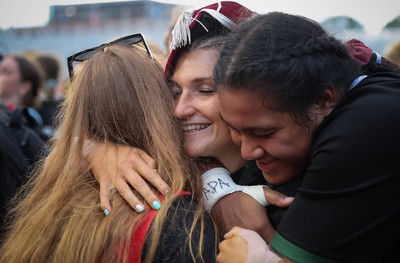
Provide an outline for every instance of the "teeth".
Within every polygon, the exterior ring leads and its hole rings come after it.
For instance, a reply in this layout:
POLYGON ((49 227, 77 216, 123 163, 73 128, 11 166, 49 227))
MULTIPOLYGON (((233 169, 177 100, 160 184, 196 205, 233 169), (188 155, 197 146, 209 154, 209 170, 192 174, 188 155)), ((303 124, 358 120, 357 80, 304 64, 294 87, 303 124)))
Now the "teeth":
POLYGON ((183 126, 183 130, 186 131, 199 131, 205 129, 210 126, 207 124, 196 124, 194 125, 187 125, 183 126))

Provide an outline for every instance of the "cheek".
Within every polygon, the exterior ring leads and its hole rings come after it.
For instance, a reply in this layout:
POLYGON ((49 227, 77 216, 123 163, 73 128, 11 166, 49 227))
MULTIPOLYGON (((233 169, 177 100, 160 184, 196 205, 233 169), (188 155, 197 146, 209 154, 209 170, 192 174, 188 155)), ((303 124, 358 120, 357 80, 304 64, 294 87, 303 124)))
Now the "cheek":
POLYGON ((221 126, 220 122, 221 123, 223 123, 225 127, 226 125, 223 121, 220 116, 220 110, 219 103, 215 96, 214 97, 210 97, 206 99, 197 101, 197 107, 201 114, 215 124, 219 126, 221 126))
POLYGON ((262 148, 269 154, 287 162, 291 162, 298 163, 303 162, 305 158, 308 158, 310 144, 310 140, 308 136, 304 135, 297 134, 297 136, 285 134, 287 135, 285 136, 281 135, 271 138, 269 138, 262 143, 262 148))
POLYGON ((230 129, 230 135, 232 139, 232 140, 236 145, 240 146, 241 144, 241 137, 240 133, 232 129, 230 129))
POLYGON ((309 158, 310 142, 310 138, 311 137, 303 135, 305 136, 298 136, 292 137, 284 143, 282 147, 283 149, 283 154, 288 157, 286 158, 296 163, 302 163, 307 159, 309 158))
POLYGON ((219 111, 215 110, 210 118, 210 119, 213 123, 214 129, 214 133, 217 138, 219 138, 219 140, 229 141, 229 143, 232 143, 231 130, 227 124, 222 120, 219 114, 219 111))
POLYGON ((8 76, 6 77, 2 77, 0 81, 1 82, 0 84, 3 88, 8 90, 17 89, 18 84, 18 80, 17 79, 12 77, 13 76, 8 76))

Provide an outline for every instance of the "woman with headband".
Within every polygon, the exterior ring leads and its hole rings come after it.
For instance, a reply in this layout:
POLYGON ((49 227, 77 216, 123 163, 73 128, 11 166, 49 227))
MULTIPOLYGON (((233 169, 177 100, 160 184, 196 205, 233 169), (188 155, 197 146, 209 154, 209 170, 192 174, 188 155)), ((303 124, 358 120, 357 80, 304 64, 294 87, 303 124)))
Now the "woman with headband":
MULTIPOLYGON (((273 186, 266 183, 254 162, 243 159, 240 152, 240 148, 231 138, 229 128, 219 115, 219 103, 212 77, 213 68, 218 59, 218 54, 226 36, 240 22, 254 15, 252 11, 234 2, 222 1, 194 10, 187 10, 181 14, 171 35, 171 52, 168 57, 165 69, 166 78, 171 82, 175 98, 175 116, 182 122, 184 133, 185 151, 192 156, 202 158, 214 158, 223 166, 204 173, 204 194, 206 208, 210 211, 214 204, 221 206, 218 201, 221 196, 238 191, 240 198, 235 198, 235 205, 211 211, 217 216, 213 217, 219 222, 221 234, 242 221, 242 225, 259 231, 267 241, 271 238, 277 223, 283 215, 285 208, 267 207, 269 218, 264 207, 267 203, 263 191, 270 190, 261 185, 273 186), (226 216, 227 213, 232 214, 239 214, 240 216, 226 216), (267 228, 270 220, 274 227, 267 228)), ((143 205, 138 202, 126 184, 125 179, 133 186, 138 185, 138 178, 132 177, 137 173, 149 176, 156 174, 153 170, 157 166, 141 168, 137 163, 139 158, 132 155, 141 151, 137 149, 127 150, 132 156, 118 158, 122 160, 126 159, 131 161, 118 169, 122 176, 104 175, 117 165, 109 160, 115 159, 112 145, 108 148, 108 152, 101 151, 102 146, 98 145, 100 151, 93 151, 91 159, 95 166, 95 173, 100 182, 102 189, 102 207, 108 210, 112 209, 109 203, 104 205, 103 200, 108 200, 109 189, 115 186, 137 211, 143 205), (106 181, 113 178, 113 185, 107 186, 106 181)), ((301 180, 299 178, 285 185, 279 186, 278 190, 287 195, 293 195, 301 180)), ((285 199, 281 193, 271 191, 267 193, 284 205, 289 205, 291 198, 285 199)), ((161 182, 161 186, 153 184, 162 191, 168 189, 165 183, 161 182)), ((124 149, 120 146, 118 150, 120 154, 124 149)), ((144 192, 143 196, 149 196, 150 192, 144 192)), ((149 203, 154 203, 155 197, 149 203)), ((143 152, 140 156, 146 156, 143 152)), ((147 156, 146 160, 152 158, 147 156)))

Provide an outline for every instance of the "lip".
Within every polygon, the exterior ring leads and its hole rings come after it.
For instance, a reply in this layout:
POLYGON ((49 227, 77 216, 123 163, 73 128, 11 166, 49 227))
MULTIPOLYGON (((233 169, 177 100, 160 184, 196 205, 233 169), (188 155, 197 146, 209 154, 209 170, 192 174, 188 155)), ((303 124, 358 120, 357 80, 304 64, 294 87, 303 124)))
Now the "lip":
POLYGON ((278 160, 272 160, 270 161, 256 161, 256 163, 259 168, 259 169, 268 174, 270 173, 270 172, 274 167, 277 161, 278 160))
POLYGON ((212 125, 212 123, 186 123, 182 125, 183 127, 183 131, 185 135, 202 133, 203 132, 209 129, 212 125))

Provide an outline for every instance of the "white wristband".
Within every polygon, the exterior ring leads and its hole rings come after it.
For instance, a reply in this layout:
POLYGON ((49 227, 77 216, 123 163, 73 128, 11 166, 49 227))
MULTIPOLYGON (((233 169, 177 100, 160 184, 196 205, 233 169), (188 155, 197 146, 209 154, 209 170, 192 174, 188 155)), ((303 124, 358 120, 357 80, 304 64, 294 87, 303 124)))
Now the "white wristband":
POLYGON ((259 185, 255 185, 253 186, 240 186, 240 189, 242 192, 247 194, 254 198, 255 200, 263 206, 267 206, 268 204, 268 202, 265 197, 263 188, 268 186, 259 185))
POLYGON ((234 192, 241 191, 251 196, 262 205, 264 206, 268 205, 268 203, 264 196, 263 187, 267 187, 262 185, 252 186, 241 186, 236 184, 232 179, 229 171, 224 168, 219 167, 206 171, 208 172, 203 173, 203 196, 205 207, 207 211, 211 211, 212 207, 223 197, 234 192))

